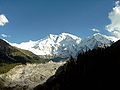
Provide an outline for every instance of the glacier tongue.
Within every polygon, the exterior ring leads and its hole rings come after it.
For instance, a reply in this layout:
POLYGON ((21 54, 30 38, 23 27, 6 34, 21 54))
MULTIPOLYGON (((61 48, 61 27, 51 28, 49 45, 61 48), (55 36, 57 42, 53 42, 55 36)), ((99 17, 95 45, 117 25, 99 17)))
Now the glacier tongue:
POLYGON ((31 41, 31 40, 28 42, 24 42, 20 44, 12 43, 10 44, 12 45, 22 49, 28 50, 32 52, 37 55, 45 56, 58 57, 70 57, 70 56, 74 57, 76 56, 78 52, 84 51, 98 47, 106 46, 110 46, 112 42, 111 39, 113 38, 111 37, 97 33, 90 37, 83 39, 81 39, 81 38, 71 34, 67 33, 62 33, 58 35, 55 35, 51 34, 44 39, 43 39, 36 41, 31 41))
MULTIPOLYGON (((54 75, 57 69, 64 64, 66 63, 64 62, 54 62, 50 61, 50 62, 44 64, 40 63, 42 64, 33 64, 19 65, 15 67, 6 73, 4 74, 0 74, 0 78, 1 80, 0 84, 2 84, 2 87, 5 88, 9 88, 11 90, 33 90, 34 87, 45 82, 45 81, 53 75, 54 75)), ((0 90, 5 90, 7 89, 2 89, 0 86, 0 90)))

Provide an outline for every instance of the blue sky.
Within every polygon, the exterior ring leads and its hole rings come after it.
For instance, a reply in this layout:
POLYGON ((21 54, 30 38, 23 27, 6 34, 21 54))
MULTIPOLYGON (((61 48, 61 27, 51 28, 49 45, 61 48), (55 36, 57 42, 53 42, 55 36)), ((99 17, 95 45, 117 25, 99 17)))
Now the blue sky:
POLYGON ((59 34, 63 32, 67 32, 81 37, 86 37, 91 35, 94 33, 91 29, 95 28, 100 30, 100 33, 106 34, 110 34, 109 33, 105 28, 106 25, 110 24, 110 20, 108 18, 108 14, 112 9, 114 5, 115 7, 115 1, 117 0, 0 0, 0 14, 3 14, 8 18, 9 22, 9 23, 4 26, 0 27, 0 34, 5 34, 10 36, 7 38, 6 39, 11 42, 15 42, 19 43, 25 41, 32 40, 36 40, 41 39, 45 37, 50 34, 59 34))

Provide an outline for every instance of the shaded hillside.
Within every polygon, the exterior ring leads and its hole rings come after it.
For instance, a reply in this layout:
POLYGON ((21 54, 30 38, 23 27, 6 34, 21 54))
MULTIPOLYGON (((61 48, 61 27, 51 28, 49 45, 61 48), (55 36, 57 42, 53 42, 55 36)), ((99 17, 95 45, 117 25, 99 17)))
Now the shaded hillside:
POLYGON ((42 59, 36 55, 29 51, 17 48, 10 45, 6 42, 4 40, 0 39, 0 63, 23 63, 30 62, 28 63, 35 62, 45 62, 49 60, 42 59))
POLYGON ((111 89, 115 90, 116 89, 120 89, 120 53, 120 41, 115 42, 117 43, 112 44, 112 46, 107 48, 101 48, 95 49, 91 51, 86 52, 79 55, 78 56, 77 60, 73 60, 72 57, 70 61, 69 61, 63 66, 58 69, 55 75, 48 79, 47 82, 42 85, 37 86, 35 89, 36 90, 78 90, 95 89, 95 90, 102 89, 111 89))

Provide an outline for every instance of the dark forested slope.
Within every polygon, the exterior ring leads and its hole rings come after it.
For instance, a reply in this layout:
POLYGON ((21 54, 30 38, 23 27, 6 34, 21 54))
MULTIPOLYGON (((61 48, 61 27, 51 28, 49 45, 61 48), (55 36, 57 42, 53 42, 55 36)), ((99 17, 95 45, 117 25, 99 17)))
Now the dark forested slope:
POLYGON ((55 75, 50 78, 42 85, 38 85, 35 89, 36 90, 77 90, 94 89, 96 90, 101 89, 110 89, 114 90, 116 89, 120 89, 120 41, 117 41, 117 42, 113 44, 109 47, 103 48, 98 48, 88 52, 79 54, 77 60, 72 59, 72 57, 70 61, 69 61, 63 66, 58 69, 55 75))

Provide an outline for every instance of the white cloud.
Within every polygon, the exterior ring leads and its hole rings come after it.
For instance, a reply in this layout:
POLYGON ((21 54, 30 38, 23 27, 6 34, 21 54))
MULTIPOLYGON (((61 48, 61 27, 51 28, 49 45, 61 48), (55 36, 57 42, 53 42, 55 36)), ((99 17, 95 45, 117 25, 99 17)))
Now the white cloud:
POLYGON ((10 35, 2 34, 0 35, 4 38, 6 38, 10 37, 10 35))
POLYGON ((117 1, 115 2, 116 6, 119 6, 120 1, 117 1))
POLYGON ((4 26, 5 24, 9 22, 5 15, 1 14, 0 17, 0 26, 4 26))
POLYGON ((111 21, 111 24, 107 25, 106 27, 109 32, 117 38, 120 38, 120 4, 119 6, 120 1, 116 1, 115 4, 116 4, 112 11, 110 12, 108 17, 111 21))
POLYGON ((92 31, 95 32, 101 32, 97 29, 93 28, 92 31))

